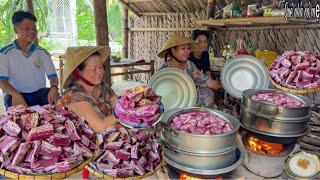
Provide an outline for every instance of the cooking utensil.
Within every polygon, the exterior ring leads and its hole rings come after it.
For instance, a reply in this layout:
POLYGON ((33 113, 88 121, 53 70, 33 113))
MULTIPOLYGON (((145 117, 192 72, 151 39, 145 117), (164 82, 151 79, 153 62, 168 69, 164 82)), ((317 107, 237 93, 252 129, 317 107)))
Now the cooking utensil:
POLYGON ((271 118, 275 119, 300 118, 305 118, 305 117, 310 115, 310 108, 311 104, 309 99, 303 96, 295 94, 289 93, 284 92, 280 90, 266 89, 248 89, 243 92, 243 99, 242 101, 243 107, 248 109, 252 111, 253 112, 261 113, 271 118), (269 102, 261 101, 256 101, 251 99, 252 96, 257 93, 270 93, 268 92, 279 93, 285 93, 286 95, 296 99, 302 102, 304 106, 295 107, 283 106, 279 106, 275 104, 269 102))
POLYGON ((259 154, 261 153, 255 152, 248 147, 248 142, 247 140, 248 136, 244 135, 243 135, 241 139, 242 139, 240 147, 244 149, 243 150, 245 156, 244 165, 247 169, 253 173, 263 177, 270 178, 280 176, 282 172, 284 169, 284 165, 286 157, 292 152, 295 146, 294 144, 286 145, 284 150, 281 154, 277 155, 259 154))
POLYGON ((171 114, 171 116, 168 116, 168 119, 162 119, 162 123, 163 127, 161 132, 164 138, 170 145, 172 147, 179 150, 192 153, 219 153, 227 150, 231 148, 237 144, 236 139, 236 133, 241 125, 238 120, 232 116, 226 113, 219 111, 211 109, 196 107, 192 107, 190 108, 184 108, 171 114), (232 124, 233 129, 229 132, 215 135, 196 135, 173 130, 171 127, 171 120, 176 116, 182 113, 191 112, 195 111, 208 112, 217 116, 232 124))
POLYGON ((175 68, 165 68, 154 74, 150 79, 149 84, 157 95, 163 96, 161 102, 162 102, 166 111, 171 109, 194 106, 196 104, 197 96, 197 90, 192 78, 183 71, 179 69, 175 68))
POLYGON ((221 71, 221 81, 226 91, 231 95, 236 98, 241 99, 243 91, 249 89, 267 89, 269 86, 269 81, 268 72, 266 68, 260 61, 255 58, 251 56, 247 56, 241 55, 242 56, 237 56, 232 59, 228 60, 224 65, 221 71))
POLYGON ((230 172, 234 170, 240 166, 243 162, 244 160, 244 156, 242 152, 238 149, 236 149, 236 159, 234 163, 229 166, 223 168, 215 169, 197 169, 185 166, 174 161, 170 159, 165 155, 164 154, 164 159, 166 163, 175 168, 188 174, 199 176, 199 175, 203 177, 209 178, 213 176, 222 175, 230 172))
POLYGON ((145 129, 153 127, 158 124, 161 120, 164 112, 164 107, 162 103, 160 105, 160 110, 159 108, 160 114, 160 115, 158 119, 154 122, 153 121, 152 125, 148 125, 143 122, 139 123, 139 124, 132 122, 123 120, 119 118, 118 117, 116 113, 114 113, 115 116, 118 122, 124 126, 128 128, 143 129, 145 129))

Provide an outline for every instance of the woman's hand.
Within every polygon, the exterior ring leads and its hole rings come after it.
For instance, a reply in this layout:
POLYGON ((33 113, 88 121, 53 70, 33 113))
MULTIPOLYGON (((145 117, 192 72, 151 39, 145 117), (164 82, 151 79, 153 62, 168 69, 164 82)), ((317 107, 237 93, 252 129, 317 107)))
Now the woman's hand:
POLYGON ((212 75, 210 71, 206 71, 208 72, 205 72, 205 74, 208 78, 209 76, 209 79, 212 79, 212 75))
POLYGON ((208 87, 215 90, 218 90, 223 88, 220 81, 209 79, 208 83, 208 87))
POLYGON ((90 103, 86 101, 80 101, 82 102, 73 103, 68 106, 68 109, 75 113, 77 116, 82 117, 83 117, 91 128, 96 132, 102 132, 106 130, 109 127, 117 123, 117 122, 116 118, 112 115, 105 116, 102 120, 99 115, 94 109, 90 103))
POLYGON ((117 99, 118 99, 117 95, 114 94, 110 99, 111 101, 112 106, 114 106, 117 99))

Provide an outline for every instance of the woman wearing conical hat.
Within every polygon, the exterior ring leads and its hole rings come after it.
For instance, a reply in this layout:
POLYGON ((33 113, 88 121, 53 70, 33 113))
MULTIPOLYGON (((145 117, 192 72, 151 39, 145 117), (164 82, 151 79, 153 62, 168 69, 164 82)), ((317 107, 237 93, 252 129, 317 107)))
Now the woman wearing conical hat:
POLYGON ((159 68, 161 69, 169 67, 177 68, 183 70, 187 74, 191 76, 197 88, 197 101, 196 106, 203 107, 212 107, 214 103, 214 94, 212 90, 217 90, 222 88, 221 83, 218 81, 210 79, 206 76, 198 69, 194 63, 188 60, 192 48, 195 48, 196 43, 192 40, 179 34, 174 34, 167 40, 162 49, 158 54, 158 56, 165 59, 164 64, 159 68))
POLYGON ((67 49, 66 56, 65 67, 64 65, 63 87, 65 90, 61 98, 58 103, 58 106, 65 107, 79 116, 84 118, 92 129, 96 132, 100 132, 105 130, 110 126, 116 123, 116 119, 112 114, 112 101, 116 99, 116 97, 112 90, 105 85, 102 81, 104 73, 104 66, 103 62, 106 60, 110 53, 109 47, 97 46, 99 47, 72 47, 67 49))

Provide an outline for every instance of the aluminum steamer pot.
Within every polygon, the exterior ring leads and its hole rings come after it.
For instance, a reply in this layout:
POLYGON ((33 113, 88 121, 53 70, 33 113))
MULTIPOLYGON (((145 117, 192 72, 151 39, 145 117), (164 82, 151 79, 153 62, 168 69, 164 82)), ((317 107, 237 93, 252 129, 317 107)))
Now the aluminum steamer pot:
POLYGON ((310 119, 310 115, 306 116, 307 117, 293 118, 285 118, 279 119, 262 114, 258 112, 254 112, 247 108, 242 108, 241 113, 241 123, 244 127, 245 128, 249 130, 256 130, 264 132, 271 135, 285 136, 298 137, 305 135, 308 131, 308 122, 310 119))
POLYGON ((265 92, 284 93, 284 91, 274 90, 268 90, 250 89, 245 91, 244 90, 241 111, 241 119, 240 117, 241 126, 246 129, 262 135, 274 137, 278 137, 280 141, 280 139, 290 138, 294 142, 300 137, 304 136, 309 132, 308 125, 311 116, 310 111, 310 104, 308 99, 302 96, 296 95, 290 93, 286 93, 285 94, 299 100, 305 104, 300 107, 294 107, 278 106, 272 103, 264 101, 255 101, 250 98, 255 94, 265 92))
POLYGON ((236 134, 240 126, 240 124, 238 120, 232 116, 226 113, 220 111, 204 108, 194 107, 190 107, 177 111, 166 119, 162 120, 161 124, 162 128, 161 132, 162 134, 164 143, 168 145, 173 149, 191 153, 219 153, 231 150, 237 145, 237 141, 236 134), (226 133, 215 135, 195 135, 181 132, 173 130, 170 125, 172 119, 179 114, 193 111, 202 111, 211 113, 231 123, 233 127, 232 131, 226 133))
POLYGON ((268 116, 271 117, 279 119, 284 118, 302 118, 306 117, 310 115, 310 108, 311 104, 309 99, 303 96, 289 93, 281 91, 282 90, 276 90, 268 89, 270 90, 252 89, 248 89, 243 92, 243 99, 242 103, 243 107, 247 108, 255 112, 259 112, 268 116), (257 93, 262 93, 264 92, 284 93, 287 95, 299 100, 304 103, 304 105, 300 107, 294 107, 278 106, 274 104, 264 101, 255 101, 251 99, 252 96, 257 93))
POLYGON ((202 170, 211 170, 224 168, 229 166, 235 163, 237 159, 236 154, 237 146, 233 146, 233 148, 227 151, 219 153, 192 153, 186 152, 179 150, 175 150, 170 147, 166 146, 165 145, 164 152, 164 156, 174 162, 188 168, 202 170))

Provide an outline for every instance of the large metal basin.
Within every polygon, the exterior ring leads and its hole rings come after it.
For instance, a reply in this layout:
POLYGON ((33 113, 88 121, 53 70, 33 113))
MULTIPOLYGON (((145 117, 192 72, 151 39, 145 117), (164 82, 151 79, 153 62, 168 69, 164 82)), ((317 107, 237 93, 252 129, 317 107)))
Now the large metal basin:
POLYGON ((193 107, 191 108, 182 109, 174 113, 166 119, 161 121, 162 125, 161 135, 162 133, 164 143, 168 144, 174 149, 179 150, 184 152, 195 153, 219 153, 227 151, 234 148, 237 144, 236 134, 240 126, 240 124, 238 120, 232 116, 226 113, 220 111, 204 108, 193 107), (215 135, 195 135, 181 132, 173 130, 170 125, 172 119, 179 114, 187 112, 191 112, 192 111, 202 111, 209 112, 231 123, 233 127, 232 131, 226 133, 215 135))

